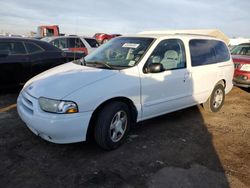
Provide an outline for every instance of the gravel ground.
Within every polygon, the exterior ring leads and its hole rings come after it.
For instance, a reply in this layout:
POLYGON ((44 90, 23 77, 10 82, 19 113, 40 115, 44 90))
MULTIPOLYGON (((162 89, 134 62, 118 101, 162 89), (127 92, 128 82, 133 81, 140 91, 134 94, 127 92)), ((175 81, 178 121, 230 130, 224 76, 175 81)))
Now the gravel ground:
MULTIPOLYGON (((181 187, 194 188, 211 188, 232 187, 241 188, 250 186, 250 91, 235 87, 226 97, 225 104, 221 111, 215 114, 207 113, 199 106, 192 107, 143 122, 132 130, 125 144, 115 151, 107 152, 100 149, 93 142, 62 145, 53 144, 43 140, 31 133, 18 116, 15 107, 4 112, 0 112, 0 177, 1 187, 105 187, 117 187, 121 188, 130 187, 152 187, 177 188, 181 187)), ((15 103, 18 93, 1 93, 0 98, 0 109, 15 103)))

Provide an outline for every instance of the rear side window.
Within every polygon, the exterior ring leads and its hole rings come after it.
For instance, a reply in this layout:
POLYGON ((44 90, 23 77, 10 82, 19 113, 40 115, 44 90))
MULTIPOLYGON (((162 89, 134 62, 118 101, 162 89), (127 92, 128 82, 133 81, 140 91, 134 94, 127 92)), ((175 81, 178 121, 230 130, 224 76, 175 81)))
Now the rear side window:
POLYGON ((0 42, 0 51, 9 51, 9 54, 12 55, 23 55, 27 54, 27 53, 24 46, 22 42, 0 42))
POLYGON ((192 66, 196 66, 212 64, 220 62, 224 62, 229 60, 230 58, 229 52, 226 46, 223 42, 214 40, 194 39, 195 40, 190 40, 189 45, 191 56, 192 66))
POLYGON ((68 48, 67 42, 67 38, 59 38, 57 39, 56 39, 50 42, 50 43, 56 47, 61 49, 68 48))
POLYGON ((56 47, 59 48, 59 39, 56 39, 50 42, 50 43, 56 47))
POLYGON ((216 56, 217 62, 224 62, 229 60, 230 58, 230 54, 228 49, 226 45, 224 45, 226 44, 220 41, 214 41, 217 42, 215 46, 216 56))
POLYGON ((99 47, 99 45, 97 41, 95 39, 85 38, 85 39, 89 45, 93 48, 95 48, 99 47))
POLYGON ((32 54, 42 52, 44 51, 41 47, 33 43, 28 42, 26 43, 25 44, 26 48, 29 54, 32 54))
POLYGON ((82 41, 78 38, 70 38, 68 39, 69 43, 68 48, 84 48, 85 46, 82 41))

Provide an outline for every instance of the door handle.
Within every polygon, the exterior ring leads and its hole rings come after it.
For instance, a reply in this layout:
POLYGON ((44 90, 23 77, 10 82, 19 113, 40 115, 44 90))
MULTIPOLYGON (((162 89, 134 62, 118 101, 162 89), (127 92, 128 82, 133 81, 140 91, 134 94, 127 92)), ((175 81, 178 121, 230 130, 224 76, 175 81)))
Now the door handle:
POLYGON ((185 73, 184 76, 183 82, 187 82, 185 81, 187 80, 191 77, 191 73, 189 72, 187 73, 185 73))

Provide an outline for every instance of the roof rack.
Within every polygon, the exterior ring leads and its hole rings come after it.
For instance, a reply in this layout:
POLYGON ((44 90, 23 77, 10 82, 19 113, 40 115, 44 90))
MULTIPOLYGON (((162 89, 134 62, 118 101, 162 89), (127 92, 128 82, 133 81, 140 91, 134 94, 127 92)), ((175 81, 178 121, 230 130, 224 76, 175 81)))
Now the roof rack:
POLYGON ((197 29, 193 30, 168 30, 144 31, 137 34, 177 34, 194 35, 205 36, 214 37, 222 40, 227 44, 229 44, 229 39, 224 33, 217 29, 197 29))
POLYGON ((203 34, 187 33, 172 33, 175 35, 194 35, 201 36, 212 37, 216 38, 214 36, 203 34))

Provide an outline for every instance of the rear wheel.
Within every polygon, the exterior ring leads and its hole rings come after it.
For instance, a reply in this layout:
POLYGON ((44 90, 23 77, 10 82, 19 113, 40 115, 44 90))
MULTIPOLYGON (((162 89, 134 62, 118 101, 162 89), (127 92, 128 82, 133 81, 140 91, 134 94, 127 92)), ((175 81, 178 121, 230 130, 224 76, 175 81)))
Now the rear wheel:
POLYGON ((131 121, 131 117, 130 112, 128 107, 125 103, 121 102, 113 102, 109 104, 108 104, 99 112, 95 128, 95 139, 97 144, 104 149, 109 150, 115 149, 121 145, 123 143, 127 136, 128 132, 130 128, 131 121))
POLYGON ((217 84, 219 85, 216 85, 213 91, 208 100, 204 103, 203 102, 203 106, 206 111, 213 112, 218 112, 222 107, 224 103, 225 96, 225 92, 224 87, 222 84, 217 84))

